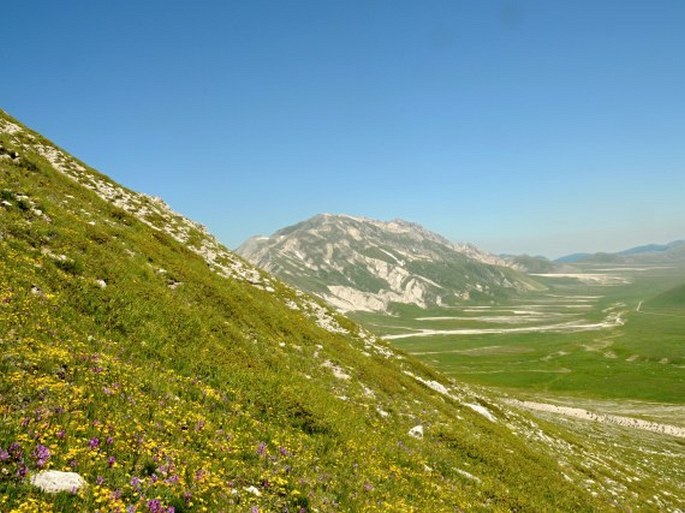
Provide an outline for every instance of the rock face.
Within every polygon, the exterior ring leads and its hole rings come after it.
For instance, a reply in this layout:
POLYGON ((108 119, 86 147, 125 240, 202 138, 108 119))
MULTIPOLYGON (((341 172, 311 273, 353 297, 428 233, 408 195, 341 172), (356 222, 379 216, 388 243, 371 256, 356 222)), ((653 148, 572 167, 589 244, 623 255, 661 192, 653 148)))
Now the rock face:
POLYGON ((538 286, 533 280, 507 266, 505 261, 468 244, 456 244, 416 224, 401 220, 383 221, 343 215, 322 214, 296 225, 279 230, 270 237, 253 237, 236 250, 244 258, 300 288, 318 295, 342 311, 389 311, 393 303, 410 304, 423 307, 450 305, 476 297, 495 296, 504 292, 529 289, 538 286))
POLYGON ((30 480, 31 484, 36 487, 47 493, 69 492, 73 492, 81 488, 86 485, 85 481, 78 473, 72 472, 67 472, 52 470, 46 470, 33 475, 30 480))

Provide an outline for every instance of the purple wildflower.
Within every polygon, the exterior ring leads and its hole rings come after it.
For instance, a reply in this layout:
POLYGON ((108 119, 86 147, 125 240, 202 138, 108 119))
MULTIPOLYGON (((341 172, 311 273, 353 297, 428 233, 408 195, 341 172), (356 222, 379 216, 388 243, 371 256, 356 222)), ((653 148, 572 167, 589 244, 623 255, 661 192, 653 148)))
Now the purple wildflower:
POLYGON ((23 464, 21 464, 17 470, 16 472, 16 476, 20 478, 25 478, 28 472, 28 468, 23 464))
POLYGON ((105 481, 103 477, 101 476, 97 476, 96 480, 96 484, 99 485, 103 485, 105 481))
POLYGON ((110 456, 108 459, 108 466, 111 467, 116 463, 116 459, 114 456, 110 456))
POLYGON ((49 448, 39 443, 33 453, 33 455, 36 461, 36 467, 40 468, 44 467, 51 455, 49 448))
POLYGON ((16 442, 14 442, 8 447, 8 451, 11 456, 16 460, 20 460, 23 456, 23 450, 22 450, 20 445, 16 442))
POLYGON ((135 488, 138 492, 140 489, 140 484, 141 482, 139 478, 135 476, 131 479, 130 483, 133 488, 135 488))
POLYGON ((266 443, 264 442, 260 442, 257 449, 257 454, 262 456, 266 454, 266 443))
POLYGON ((148 510, 152 513, 163 513, 161 502, 159 499, 152 499, 154 500, 149 500, 147 503, 148 510))
POLYGON ((99 438, 95 437, 89 440, 89 447, 92 449, 90 450, 95 450, 99 447, 100 443, 100 442, 99 438))
POLYGON ((5 461, 9 459, 10 458, 10 454, 5 450, 0 448, 0 461, 5 461))

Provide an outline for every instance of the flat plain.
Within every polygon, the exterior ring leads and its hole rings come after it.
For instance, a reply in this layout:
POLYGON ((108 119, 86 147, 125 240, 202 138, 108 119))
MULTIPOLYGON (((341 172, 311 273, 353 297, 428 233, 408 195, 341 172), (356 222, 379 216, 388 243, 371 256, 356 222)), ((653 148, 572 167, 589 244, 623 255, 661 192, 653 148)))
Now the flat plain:
MULTIPOLYGON (((428 311, 401 307, 393 317, 359 313, 356 318, 400 348, 460 381, 497 387, 516 396, 555 398, 571 397, 576 405, 586 401, 644 401, 677 405, 685 405, 685 303, 682 284, 685 280, 685 269, 682 265, 626 266, 587 265, 575 274, 542 274, 535 277, 547 286, 547 290, 503 301, 428 311)), ((683 422, 682 415, 676 415, 673 421, 683 422)))

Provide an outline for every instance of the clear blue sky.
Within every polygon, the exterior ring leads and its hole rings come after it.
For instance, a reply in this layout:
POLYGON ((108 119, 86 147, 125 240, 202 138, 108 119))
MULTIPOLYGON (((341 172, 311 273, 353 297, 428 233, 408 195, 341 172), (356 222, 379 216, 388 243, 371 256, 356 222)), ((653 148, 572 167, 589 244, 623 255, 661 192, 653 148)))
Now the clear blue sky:
POLYGON ((0 107, 127 187, 163 197, 175 209, 204 224, 231 248, 253 234, 264 234, 324 211, 387 219, 398 217, 418 222, 454 240, 474 242, 489 251, 540 254, 554 257, 574 251, 615 250, 638 244, 685 238, 685 0, 498 1, 302 0, 243 1, 107 0, 6 2, 2 9, 0 107))

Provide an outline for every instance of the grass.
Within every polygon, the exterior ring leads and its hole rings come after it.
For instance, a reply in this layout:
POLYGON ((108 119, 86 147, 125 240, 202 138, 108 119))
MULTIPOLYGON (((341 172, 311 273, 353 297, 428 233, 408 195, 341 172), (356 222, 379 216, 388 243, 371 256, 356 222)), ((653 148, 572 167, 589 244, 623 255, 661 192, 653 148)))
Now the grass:
POLYGON ((359 313, 356 318, 381 335, 409 334, 414 330, 503 329, 506 333, 441 335, 402 338, 392 341, 396 346, 418 357, 448 375, 477 384, 532 391, 545 394, 573 394, 601 399, 635 399, 683 404, 685 400, 685 381, 682 370, 685 365, 685 312, 680 305, 683 286, 663 291, 682 275, 682 269, 656 268, 645 271, 625 271, 631 282, 625 285, 606 286, 586 285, 573 280, 548 280, 549 291, 495 304, 485 303, 479 306, 425 311, 406 307, 397 309, 398 317, 359 313), (590 324, 599 322, 608 315, 608 308, 621 313, 624 325, 591 331, 518 333, 505 330, 571 322, 590 324))

